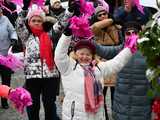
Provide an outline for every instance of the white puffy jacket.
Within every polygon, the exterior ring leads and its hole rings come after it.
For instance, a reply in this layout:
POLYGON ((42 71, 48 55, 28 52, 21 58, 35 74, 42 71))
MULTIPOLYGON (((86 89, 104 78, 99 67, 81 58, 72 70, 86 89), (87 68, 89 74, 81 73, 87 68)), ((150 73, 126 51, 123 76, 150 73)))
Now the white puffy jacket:
MULTIPOLYGON (((68 56, 67 54, 69 45, 70 45, 71 40, 71 36, 68 36, 62 35, 59 41, 55 51, 55 62, 61 74, 62 78, 62 82, 65 94, 65 96, 62 109, 62 119, 65 120, 105 120, 105 117, 103 105, 101 106, 96 114, 93 114, 85 112, 84 102, 85 98, 84 89, 84 72, 82 68, 78 63, 75 70, 74 68, 76 64, 76 61, 68 56)), ((103 86, 104 75, 105 76, 109 75, 113 73, 119 72, 131 57, 132 55, 129 49, 130 48, 125 48, 113 59, 106 62, 102 62, 98 64, 99 69, 96 67, 94 73, 95 71, 96 80, 100 80, 103 86)))

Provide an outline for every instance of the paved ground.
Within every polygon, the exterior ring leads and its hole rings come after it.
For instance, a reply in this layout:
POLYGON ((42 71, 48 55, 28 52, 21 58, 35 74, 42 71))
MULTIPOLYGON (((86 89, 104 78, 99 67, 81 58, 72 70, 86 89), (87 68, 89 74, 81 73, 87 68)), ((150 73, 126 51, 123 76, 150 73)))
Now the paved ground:
MULTIPOLYGON (((19 114, 16 110, 12 108, 12 105, 9 109, 5 110, 0 107, 0 120, 28 120, 27 118, 26 111, 24 115, 19 114)), ((11 86, 14 87, 22 86, 24 82, 24 77, 22 73, 21 72, 17 72, 19 73, 13 74, 12 79, 12 81, 11 86)), ((57 100, 57 112, 60 117, 61 115, 61 106, 59 102, 57 100)), ((43 107, 41 107, 42 109, 40 111, 40 116, 41 120, 44 120, 44 116, 43 107)))
MULTIPOLYGON (((11 107, 9 109, 5 110, 0 107, 0 120, 28 120, 27 117, 26 113, 23 115, 19 114, 16 110, 11 107)), ((20 72, 17 73, 12 75, 12 81, 11 86, 15 88, 15 87, 22 86, 24 82, 24 77, 22 73, 20 72)), ((61 119, 61 106, 59 102, 60 101, 55 102, 57 103, 57 113, 60 117, 61 119)), ((41 120, 44 120, 44 116, 43 107, 41 107, 40 114, 40 116, 41 120)), ((107 104, 109 107, 111 103, 109 102, 112 102, 108 100, 108 97, 107 96, 106 101, 108 101, 107 104)), ((109 108, 108 110, 109 114, 111 112, 109 108)), ((111 117, 110 120, 113 120, 111 117)))
MULTIPOLYGON (((27 115, 25 111, 24 115, 19 114, 15 109, 14 110, 10 104, 11 107, 9 109, 5 110, 0 107, 0 120, 28 120, 27 117, 27 115)), ((17 72, 17 73, 12 75, 12 77, 11 86, 15 88, 15 87, 22 86, 23 86, 24 82, 24 77, 22 72, 17 72)), ((57 106, 57 113, 61 119, 61 105, 59 101, 56 102, 57 106)), ((43 107, 41 104, 40 117, 41 118, 39 119, 44 120, 44 116, 43 107)), ((108 98, 105 99, 110 102, 107 103, 109 104, 107 105, 110 106, 110 103, 112 101, 107 100, 108 98)), ((110 110, 107 111, 111 112, 110 110)), ((112 120, 111 118, 110 120, 112 120)), ((60 93, 61 95, 61 92, 60 93)))

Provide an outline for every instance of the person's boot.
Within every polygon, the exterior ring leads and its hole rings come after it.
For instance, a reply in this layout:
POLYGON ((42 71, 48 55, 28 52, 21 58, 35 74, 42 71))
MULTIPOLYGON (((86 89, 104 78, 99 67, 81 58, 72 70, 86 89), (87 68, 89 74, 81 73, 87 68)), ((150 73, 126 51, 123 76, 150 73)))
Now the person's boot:
POLYGON ((9 107, 7 100, 8 99, 2 98, 1 99, 1 104, 3 109, 8 109, 9 107))
POLYGON ((105 114, 106 120, 109 120, 108 113, 107 112, 107 108, 106 104, 104 104, 105 114))

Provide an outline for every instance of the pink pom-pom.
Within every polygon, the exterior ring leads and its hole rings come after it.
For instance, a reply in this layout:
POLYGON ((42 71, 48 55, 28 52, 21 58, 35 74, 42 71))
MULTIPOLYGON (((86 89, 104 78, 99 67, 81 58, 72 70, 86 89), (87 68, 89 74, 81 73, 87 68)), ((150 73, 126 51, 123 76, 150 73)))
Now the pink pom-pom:
POLYGON ((89 16, 90 16, 94 13, 95 9, 92 2, 87 2, 84 0, 80 0, 80 7, 81 5, 80 10, 81 14, 83 14, 89 16))
POLYGON ((75 37, 80 38, 91 38, 93 35, 92 31, 89 24, 88 18, 94 13, 95 9, 92 2, 87 2, 84 0, 80 0, 80 8, 81 16, 77 17, 78 16, 73 16, 73 17, 69 19, 70 24, 70 28, 75 37))
POLYGON ((0 0, 0 3, 4 2, 4 0, 0 0))
POLYGON ((13 54, 9 54, 8 56, 4 56, 0 55, 0 64, 5 66, 9 68, 14 71, 16 71, 20 69, 23 69, 24 64, 23 63, 21 59, 17 57, 13 54))
POLYGON ((45 2, 45 0, 32 0, 31 3, 32 4, 38 4, 36 5, 40 7, 44 6, 45 2))
POLYGON ((32 101, 30 93, 25 89, 21 87, 17 88, 13 90, 10 92, 8 97, 9 99, 17 110, 21 113, 24 113, 24 108, 28 106, 32 105, 32 101))
POLYGON ((78 17, 76 16, 72 16, 74 17, 70 18, 70 27, 73 33, 76 37, 80 37, 84 38, 88 37, 87 38, 92 36, 93 34, 89 25, 88 17, 86 16, 82 16, 78 17))
POLYGON ((16 71, 20 69, 23 69, 24 65, 24 63, 17 57, 11 54, 10 53, 7 57, 7 61, 6 61, 10 68, 14 71, 16 71))
MULTIPOLYGON (((44 6, 45 2, 45 0, 31 0, 30 5, 31 8, 32 4, 38 4, 36 5, 40 7, 44 6)), ((23 0, 11 0, 11 2, 13 2, 15 4, 20 6, 21 8, 23 5, 23 0)))

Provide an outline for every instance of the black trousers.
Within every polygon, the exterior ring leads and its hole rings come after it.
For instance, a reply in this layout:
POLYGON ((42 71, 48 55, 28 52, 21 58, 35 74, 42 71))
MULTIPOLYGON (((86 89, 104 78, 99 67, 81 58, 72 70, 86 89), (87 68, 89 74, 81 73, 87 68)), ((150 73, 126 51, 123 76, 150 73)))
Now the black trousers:
MULTIPOLYGON (((104 100, 104 104, 105 112, 106 120, 109 120, 107 110, 106 101, 105 100, 108 87, 105 86, 103 90, 104 100)), ((111 91, 111 103, 113 106, 113 99, 114 95, 115 87, 110 87, 111 91)))
MULTIPOLYGON (((0 73, 2 81, 2 84, 5 85, 10 86, 11 79, 11 75, 13 72, 11 69, 6 67, 2 65, 0 65, 0 73)), ((1 105, 3 106, 8 105, 7 100, 8 99, 2 98, 1 99, 1 105)))
POLYGON ((25 85, 25 87, 31 94, 33 102, 32 106, 27 107, 27 111, 29 120, 41 120, 39 119, 40 103, 41 103, 40 100, 42 94, 42 100, 44 108, 45 116, 45 120, 57 120, 56 107, 55 100, 56 102, 56 96, 57 88, 59 80, 59 78, 44 78, 42 79, 38 78, 35 78, 31 79, 27 79, 25 85))

